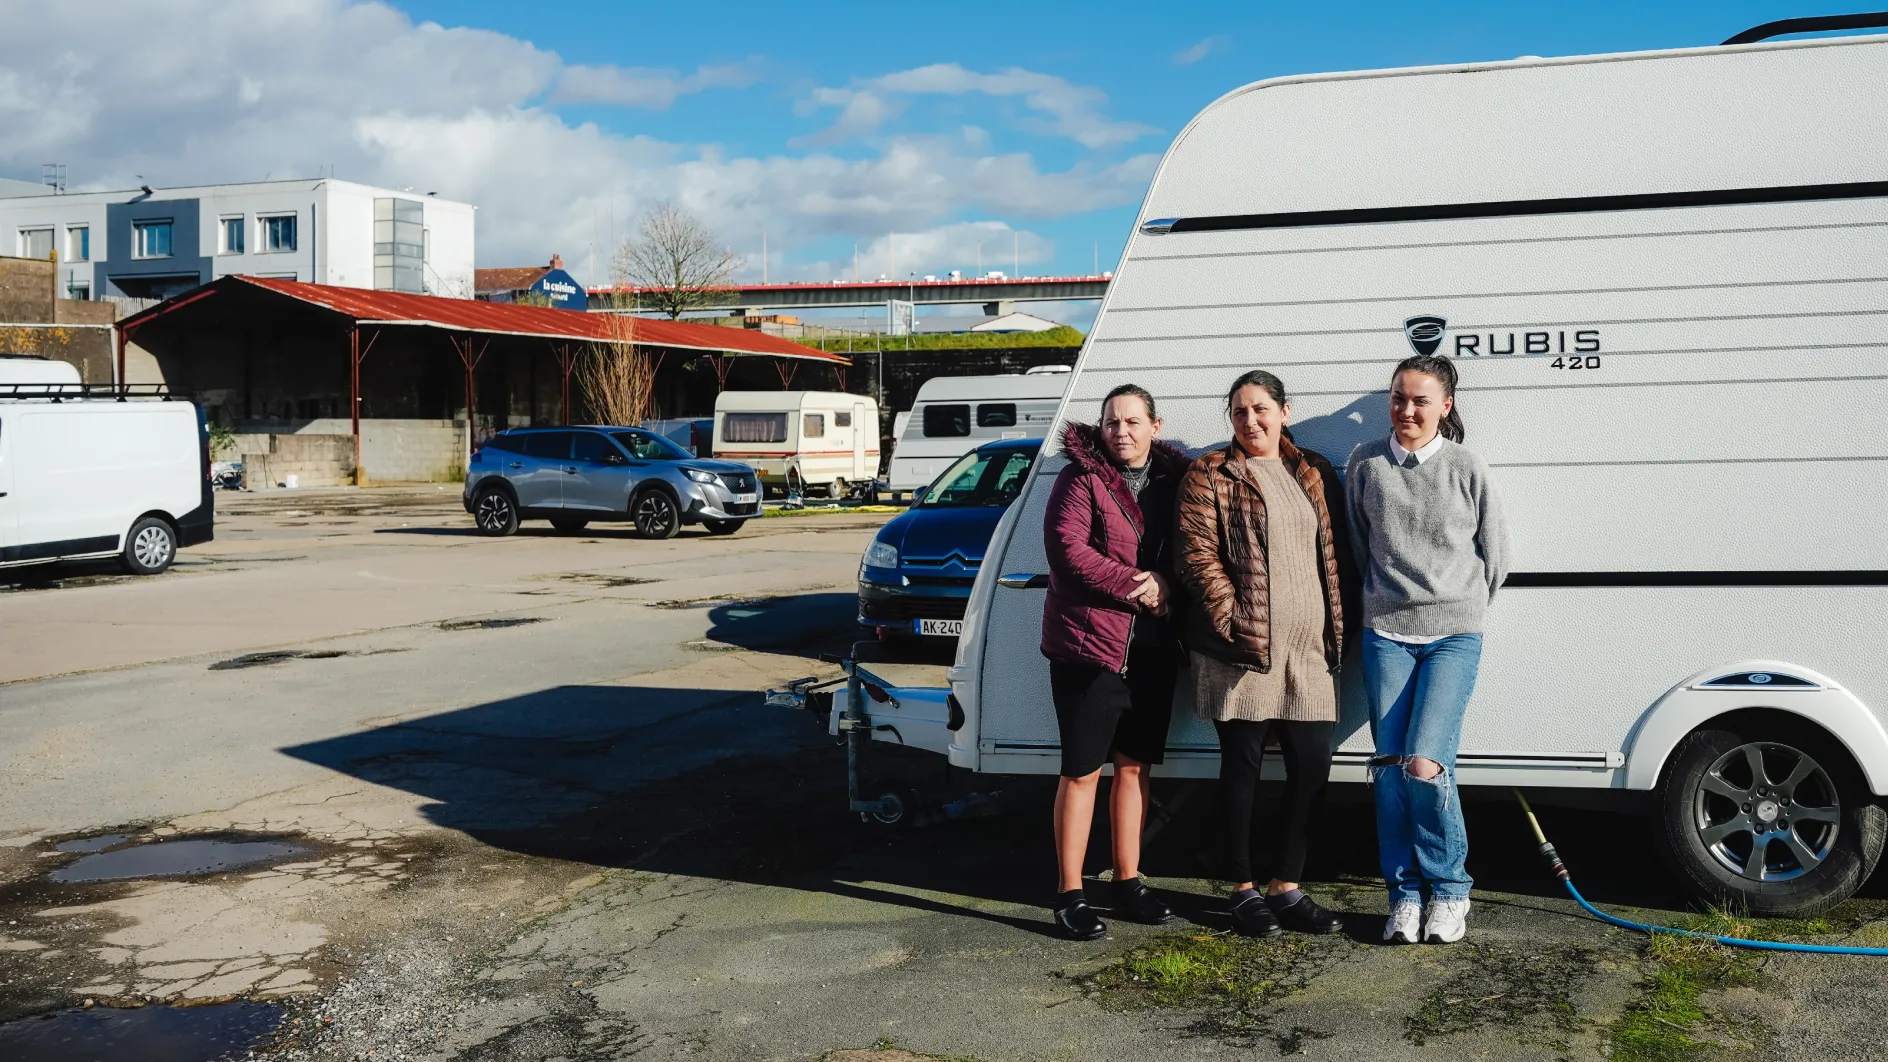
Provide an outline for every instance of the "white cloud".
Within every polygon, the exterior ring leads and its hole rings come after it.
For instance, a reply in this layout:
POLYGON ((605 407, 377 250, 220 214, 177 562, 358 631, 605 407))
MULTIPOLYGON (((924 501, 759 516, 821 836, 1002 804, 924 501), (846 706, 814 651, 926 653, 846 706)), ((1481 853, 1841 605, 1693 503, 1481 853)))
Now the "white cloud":
POLYGON ((1099 88, 1073 83, 1057 76, 1015 68, 992 74, 977 73, 952 62, 922 67, 858 81, 858 89, 819 89, 812 98, 818 104, 846 106, 840 119, 819 136, 831 143, 872 132, 890 114, 881 112, 875 121, 864 121, 865 115, 851 115, 851 105, 859 99, 884 95, 937 95, 956 96, 979 94, 994 97, 1020 97, 1027 107, 1048 117, 1025 124, 1027 128, 1079 142, 1092 149, 1120 146, 1160 130, 1139 123, 1111 120, 1102 113, 1108 98, 1099 88))
POLYGON ((1206 38, 1174 54, 1173 61, 1176 65, 1187 66, 1198 62, 1215 52, 1224 50, 1230 46, 1230 38, 1223 35, 1213 35, 1206 38))
POLYGON ((670 69, 575 65, 564 68, 558 79, 553 99, 563 102, 592 102, 653 109, 667 109, 678 97, 717 88, 746 88, 759 81, 762 75, 762 63, 757 57, 740 63, 701 66, 692 74, 683 76, 670 69))
MULTIPOLYGON (((759 76, 756 61, 681 75, 623 67, 575 67, 525 41, 491 32, 417 24, 389 6, 330 0, 280 0, 261 6, 229 0, 173 0, 160 15, 132 5, 0 5, 0 129, 6 130, 0 173, 34 180, 41 161, 66 162, 74 188, 130 188, 144 180, 159 186, 310 176, 329 167, 339 177, 392 187, 410 187, 478 204, 478 259, 481 266, 539 262, 558 251, 574 266, 606 261, 610 232, 625 235, 639 212, 662 198, 677 198, 743 251, 757 250, 763 226, 776 249, 776 274, 849 276, 851 263, 800 263, 780 273, 778 249, 913 232, 912 263, 931 270, 960 268, 961 238, 976 227, 964 217, 1056 218, 1135 203, 1158 161, 1150 154, 1044 172, 1027 153, 993 154, 986 140, 955 125, 934 135, 890 137, 860 157, 841 158, 819 149, 765 156, 731 154, 715 144, 682 144, 567 122, 545 103, 563 97, 655 107, 679 94, 759 76)), ((1057 122, 1100 121, 1095 90, 1041 84, 1035 89, 1056 98, 1033 108, 1057 122)), ((867 108, 903 106, 895 92, 862 85, 814 101, 844 110, 868 94, 878 101, 854 114, 861 128, 885 120, 867 108)))

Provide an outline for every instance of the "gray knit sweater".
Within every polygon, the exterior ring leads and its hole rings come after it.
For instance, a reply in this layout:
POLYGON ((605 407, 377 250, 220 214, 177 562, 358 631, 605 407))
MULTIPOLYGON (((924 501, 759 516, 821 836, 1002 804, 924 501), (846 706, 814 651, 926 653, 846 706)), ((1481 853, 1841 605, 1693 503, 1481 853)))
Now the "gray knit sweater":
POLYGON ((1420 637, 1482 632, 1485 609, 1508 572, 1510 558, 1507 526, 1485 462, 1467 447, 1449 442, 1413 469, 1395 465, 1387 438, 1360 445, 1348 459, 1345 486, 1352 541, 1363 580, 1363 625, 1381 631, 1420 637))

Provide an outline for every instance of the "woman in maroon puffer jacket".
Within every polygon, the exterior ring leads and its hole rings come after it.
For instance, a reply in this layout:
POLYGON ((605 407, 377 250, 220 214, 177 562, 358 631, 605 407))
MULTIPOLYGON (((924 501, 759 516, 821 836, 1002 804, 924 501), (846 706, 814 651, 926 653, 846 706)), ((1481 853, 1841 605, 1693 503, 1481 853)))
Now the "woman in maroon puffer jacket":
POLYGON ((1156 925, 1172 918, 1171 910, 1140 880, 1138 862, 1148 783, 1145 767, 1163 760, 1176 676, 1182 655, 1170 623, 1172 564, 1168 546, 1178 484, 1189 463, 1181 450, 1156 440, 1160 425, 1151 395, 1135 385, 1123 385, 1108 393, 1099 427, 1070 423, 1062 441, 1069 464, 1060 472, 1048 500, 1043 536, 1050 571, 1041 649, 1048 659, 1063 757, 1055 811, 1059 882, 1053 917, 1063 932, 1074 939, 1097 939, 1107 927, 1085 899, 1082 873, 1101 768, 1111 757, 1117 770, 1110 801, 1114 869, 1112 910, 1132 920, 1156 925))

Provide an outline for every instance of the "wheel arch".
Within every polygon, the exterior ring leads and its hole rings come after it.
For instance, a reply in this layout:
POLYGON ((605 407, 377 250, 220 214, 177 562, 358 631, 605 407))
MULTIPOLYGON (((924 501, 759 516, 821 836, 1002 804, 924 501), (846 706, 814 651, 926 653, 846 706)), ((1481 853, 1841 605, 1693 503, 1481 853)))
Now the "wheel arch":
POLYGON ((178 518, 166 510, 154 509, 139 514, 130 521, 120 539, 120 549, 128 545, 131 530, 146 518, 156 518, 161 520, 169 526, 175 539, 181 543, 181 528, 178 518))
POLYGON ((652 490, 668 494, 670 501, 675 505, 679 518, 683 515, 683 507, 679 492, 674 485, 656 477, 637 484, 629 494, 626 511, 633 515, 635 503, 642 496, 652 490))
POLYGON ((488 489, 499 490, 507 495, 515 508, 520 508, 516 491, 514 485, 504 476, 496 474, 489 474, 476 482, 473 487, 472 494, 475 499, 479 493, 488 489))
POLYGON ((1688 734, 1731 717, 1750 718, 1753 713, 1775 714, 1819 729, 1847 752, 1873 795, 1888 795, 1888 732, 1874 713, 1841 684, 1811 669, 1775 660, 1745 660, 1703 670, 1667 691, 1642 714, 1627 742, 1624 789, 1651 790, 1659 786, 1674 750, 1688 734), (1716 685, 1724 677, 1753 674, 1786 676, 1808 682, 1806 686, 1716 685))

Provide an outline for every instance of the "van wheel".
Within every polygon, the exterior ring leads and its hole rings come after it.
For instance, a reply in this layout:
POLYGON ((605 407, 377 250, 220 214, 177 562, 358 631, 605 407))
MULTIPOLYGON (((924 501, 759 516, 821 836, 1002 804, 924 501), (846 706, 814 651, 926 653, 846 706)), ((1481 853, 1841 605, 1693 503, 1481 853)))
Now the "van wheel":
POLYGON ((1848 755, 1825 737, 1799 729, 1758 725, 1740 730, 1702 730, 1687 736, 1674 752, 1663 784, 1656 836, 1663 857, 1689 888, 1702 899, 1760 916, 1806 917, 1821 913, 1850 897, 1871 875, 1888 837, 1888 813, 1871 801, 1848 755))
POLYGON ((665 491, 651 488, 645 491, 635 499, 632 509, 632 517, 636 530, 641 537, 651 539, 670 539, 679 531, 680 521, 676 503, 665 491))
POLYGON ((497 487, 487 487, 480 491, 475 500, 474 508, 475 522, 480 534, 490 537, 509 536, 517 531, 519 524, 519 514, 516 506, 507 492, 497 487))
POLYGON ((135 575, 153 575, 161 573, 170 566, 176 556, 176 540, 174 531, 166 521, 156 517, 145 517, 135 522, 126 537, 121 560, 126 570, 135 575))
POLYGON ((726 520, 704 519, 703 524, 711 534, 724 536, 734 534, 747 521, 743 520, 726 520))
POLYGON ((583 530, 587 525, 589 521, 583 518, 561 517, 553 517, 549 521, 555 530, 562 533, 574 533, 583 530))

